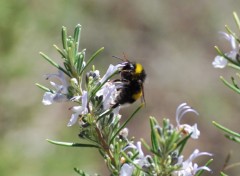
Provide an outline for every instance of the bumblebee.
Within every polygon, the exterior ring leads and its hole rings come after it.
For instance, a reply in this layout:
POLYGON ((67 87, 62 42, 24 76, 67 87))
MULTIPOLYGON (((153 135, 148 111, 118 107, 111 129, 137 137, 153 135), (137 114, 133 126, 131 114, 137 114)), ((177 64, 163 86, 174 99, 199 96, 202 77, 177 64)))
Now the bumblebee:
POLYGON ((139 63, 137 63, 128 61, 121 64, 123 65, 123 66, 120 72, 121 77, 122 81, 126 81, 124 80, 131 81, 141 81, 142 83, 143 84, 146 78, 146 74, 144 69, 142 65, 139 63))
POLYGON ((144 69, 142 65, 139 63, 131 62, 127 60, 121 64, 123 66, 122 67, 119 72, 120 72, 120 79, 114 81, 118 81, 122 83, 122 84, 121 88, 118 89, 119 93, 117 97, 116 98, 115 103, 112 107, 112 108, 116 108, 117 106, 122 105, 128 103, 133 103, 140 98, 145 102, 143 84, 146 78, 146 74, 144 69))

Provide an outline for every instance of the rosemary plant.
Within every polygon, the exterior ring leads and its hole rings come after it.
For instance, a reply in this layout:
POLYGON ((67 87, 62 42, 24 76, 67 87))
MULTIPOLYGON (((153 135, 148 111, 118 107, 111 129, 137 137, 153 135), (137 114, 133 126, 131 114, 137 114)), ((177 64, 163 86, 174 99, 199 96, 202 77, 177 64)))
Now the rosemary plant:
MULTIPOLYGON (((203 171, 211 171, 208 166, 212 160, 208 161, 205 166, 199 166, 192 161, 197 157, 204 155, 211 156, 211 154, 206 152, 201 152, 197 149, 190 155, 188 159, 183 159, 182 151, 190 139, 198 139, 200 132, 197 127, 197 124, 191 126, 187 124, 181 124, 181 120, 185 114, 191 112, 196 115, 199 115, 196 111, 185 103, 183 103, 176 109, 176 125, 171 124, 169 120, 164 118, 161 126, 153 116, 149 118, 151 130, 151 144, 148 144, 143 138, 139 141, 134 141, 132 137, 129 138, 127 125, 136 115, 144 104, 141 104, 122 124, 120 123, 121 115, 119 111, 122 106, 112 107, 119 95, 119 90, 125 85, 120 81, 114 81, 120 78, 120 74, 123 64, 111 65, 102 77, 99 71, 92 63, 95 58, 100 57, 99 54, 103 51, 103 47, 96 51, 90 58, 86 59, 85 55, 86 49, 79 50, 80 46, 81 25, 77 25, 72 36, 68 36, 66 27, 62 27, 62 49, 54 45, 62 60, 62 64, 57 63, 44 53, 40 52, 41 56, 57 69, 57 74, 47 74, 45 79, 50 80, 50 88, 37 84, 36 85, 44 91, 42 103, 45 105, 50 105, 54 103, 69 102, 76 103, 71 107, 66 107, 66 110, 71 110, 72 114, 67 125, 69 127, 75 125, 79 125, 78 137, 79 135, 79 142, 62 142, 48 139, 49 142, 58 145, 74 147, 85 147, 98 150, 100 154, 105 162, 111 176, 112 175, 131 176, 131 175, 154 176, 178 176, 201 175, 203 171), (144 154, 142 148, 142 144, 148 152, 148 155, 144 154), (58 84, 52 80, 58 81, 58 84)), ((78 168, 73 169, 80 175, 84 176, 88 174, 78 168)))

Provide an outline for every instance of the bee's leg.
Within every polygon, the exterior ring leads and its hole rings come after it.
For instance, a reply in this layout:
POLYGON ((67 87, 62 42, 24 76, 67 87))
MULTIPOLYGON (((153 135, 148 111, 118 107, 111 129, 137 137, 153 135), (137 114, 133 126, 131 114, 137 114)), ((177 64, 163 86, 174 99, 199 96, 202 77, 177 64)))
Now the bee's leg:
POLYGON ((114 82, 121 82, 123 80, 119 79, 115 79, 115 80, 112 81, 114 82))
POLYGON ((114 109, 120 105, 119 103, 115 103, 111 108, 112 109, 114 109))

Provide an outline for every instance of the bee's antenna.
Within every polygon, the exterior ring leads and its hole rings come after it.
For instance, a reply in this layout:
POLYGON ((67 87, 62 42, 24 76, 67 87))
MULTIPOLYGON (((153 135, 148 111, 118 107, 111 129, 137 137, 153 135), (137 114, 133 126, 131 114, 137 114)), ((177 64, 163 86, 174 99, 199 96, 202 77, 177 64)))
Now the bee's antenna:
POLYGON ((126 58, 128 58, 126 54, 123 52, 123 57, 125 58, 121 58, 117 56, 111 56, 113 57, 120 60, 124 62, 131 62, 126 58))
POLYGON ((123 59, 117 56, 111 56, 114 58, 118 59, 122 61, 125 61, 123 59))
POLYGON ((123 51, 124 60, 128 62, 129 62, 128 57, 123 51))

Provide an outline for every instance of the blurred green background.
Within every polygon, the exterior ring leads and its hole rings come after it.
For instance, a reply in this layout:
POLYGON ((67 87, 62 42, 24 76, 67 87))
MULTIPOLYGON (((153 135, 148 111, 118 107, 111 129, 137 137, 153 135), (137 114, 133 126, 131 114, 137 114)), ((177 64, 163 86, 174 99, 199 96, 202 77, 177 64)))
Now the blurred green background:
MULTIPOLYGON (((191 141, 185 150, 186 158, 196 147, 201 151, 214 153, 214 161, 211 166, 214 171, 213 175, 218 175, 229 152, 233 152, 230 163, 240 161, 239 145, 229 141, 210 123, 214 120, 239 132, 240 97, 224 86, 219 79, 220 74, 228 78, 236 73, 229 69, 214 69, 211 64, 216 54, 213 46, 218 45, 225 51, 229 50, 228 42, 220 39, 218 31, 224 31, 224 25, 228 24, 236 30, 232 14, 234 10, 240 15, 240 1, 232 0, 225 1, 221 0, 203 0, 199 1, 181 0, 156 0, 152 1, 138 0, 127 1, 93 0, 72 1, 56 0, 49 1, 25 0, 0 0, 0 7, 0 102, 0 175, 22 176, 31 175, 37 176, 74 175, 73 167, 77 167, 91 173, 99 173, 104 176, 109 174, 97 151, 90 149, 82 149, 59 147, 46 142, 46 138, 64 141, 78 141, 78 127, 67 128, 66 125, 71 114, 68 112, 69 104, 55 104, 51 106, 43 106, 41 103, 43 92, 35 86, 36 81, 45 85, 49 85, 48 81, 44 80, 43 74, 56 72, 57 71, 37 54, 42 51, 52 57, 56 62, 60 62, 59 55, 51 45, 56 44, 61 47, 61 26, 66 26, 71 35, 76 24, 80 23, 83 27, 80 48, 87 48, 87 59, 95 51, 101 47, 105 47, 104 51, 94 64, 103 74, 110 63, 116 64, 118 61, 110 56, 122 56, 123 51, 129 58, 143 64, 148 75, 145 86, 145 96, 147 105, 128 126, 130 130, 130 136, 135 136, 137 140, 142 137, 149 141, 149 126, 148 117, 152 115, 158 118, 160 123, 163 117, 168 117, 175 124, 175 109, 180 103, 185 102, 192 106, 201 114, 196 118, 190 115, 182 121, 192 123, 197 122, 201 133, 200 139, 191 141)), ((228 175, 239 175, 239 167, 228 171, 228 175)), ((126 108, 121 111, 124 116, 129 115, 134 108, 126 108)), ((203 157, 198 162, 203 164, 208 158, 203 157)))

